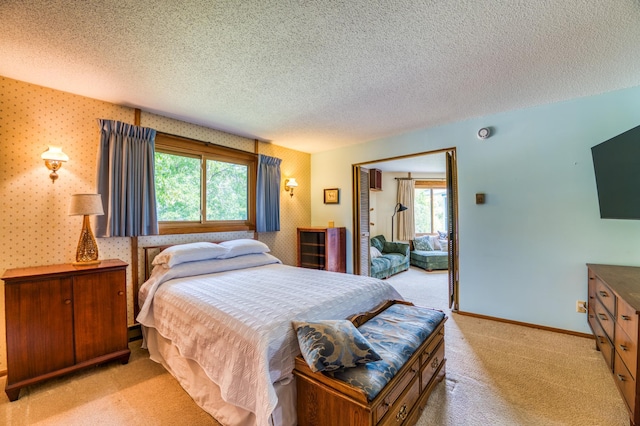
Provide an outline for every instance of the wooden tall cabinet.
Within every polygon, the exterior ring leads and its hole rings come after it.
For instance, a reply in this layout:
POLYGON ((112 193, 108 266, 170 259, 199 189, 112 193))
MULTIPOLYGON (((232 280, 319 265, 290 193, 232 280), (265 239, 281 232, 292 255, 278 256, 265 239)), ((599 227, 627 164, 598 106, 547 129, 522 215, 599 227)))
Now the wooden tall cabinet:
POLYGON ((382 171, 378 169, 369 169, 369 186, 370 190, 375 191, 382 191, 382 171))
POLYGON ((297 228, 297 266, 314 269, 318 269, 336 272, 346 272, 346 228, 342 227, 335 228, 297 228))
POLYGON ((7 383, 5 391, 11 402, 18 399, 21 388, 80 369, 116 359, 127 364, 130 354, 127 331, 126 284, 126 263, 115 259, 102 261, 98 266, 76 267, 70 264, 11 269, 7 270, 2 277, 5 283, 5 307, 7 350, 7 383))
POLYGON ((631 425, 640 425, 640 381, 638 375, 640 371, 640 360, 638 346, 640 339, 640 267, 588 264, 588 322, 596 339, 596 344, 613 375, 617 386, 627 406, 631 425))

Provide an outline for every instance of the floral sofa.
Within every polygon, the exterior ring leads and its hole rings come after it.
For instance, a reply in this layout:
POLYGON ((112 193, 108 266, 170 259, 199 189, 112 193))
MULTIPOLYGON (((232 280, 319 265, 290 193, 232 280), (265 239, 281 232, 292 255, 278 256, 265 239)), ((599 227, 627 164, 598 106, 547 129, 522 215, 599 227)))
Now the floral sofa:
POLYGON ((440 239, 438 235, 433 236, 429 235, 417 237, 412 241, 412 249, 410 253, 410 264, 424 269, 428 271, 437 270, 444 270, 448 269, 448 241, 445 239, 440 239))
POLYGON ((388 242, 382 234, 371 238, 371 267, 370 275, 377 278, 385 278, 408 269, 410 264, 410 245, 405 243, 395 242, 388 242))

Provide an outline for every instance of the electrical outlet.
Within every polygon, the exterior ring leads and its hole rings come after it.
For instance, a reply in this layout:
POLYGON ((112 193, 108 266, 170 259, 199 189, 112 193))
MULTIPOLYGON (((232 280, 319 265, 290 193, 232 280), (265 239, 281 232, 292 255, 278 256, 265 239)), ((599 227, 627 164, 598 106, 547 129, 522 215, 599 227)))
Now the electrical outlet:
POLYGON ((587 302, 578 300, 576 303, 576 312, 581 313, 586 313, 586 303, 587 302))

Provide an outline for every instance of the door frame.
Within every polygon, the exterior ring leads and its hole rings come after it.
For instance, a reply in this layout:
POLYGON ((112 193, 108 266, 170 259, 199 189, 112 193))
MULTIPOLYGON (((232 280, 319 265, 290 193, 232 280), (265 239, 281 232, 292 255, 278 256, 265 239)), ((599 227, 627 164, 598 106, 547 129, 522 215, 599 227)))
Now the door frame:
MULTIPOLYGON (((352 242, 353 252, 352 254, 354 274, 360 274, 361 254, 365 252, 361 246, 363 241, 361 237, 362 232, 361 227, 363 220, 361 216, 361 212, 368 214, 369 209, 368 207, 369 199, 366 200, 367 206, 361 206, 361 198, 360 193, 361 189, 360 170, 368 165, 387 161, 391 161, 442 153, 453 152, 453 167, 454 173, 453 178, 456 184, 452 186, 454 204, 452 208, 453 217, 448 218, 452 221, 458 222, 458 196, 457 173, 457 162, 456 147, 442 149, 374 160, 365 162, 352 164, 353 222, 352 242)), ((449 264, 454 266, 448 269, 449 282, 454 285, 450 288, 453 292, 450 296, 450 303, 452 311, 457 312, 459 308, 459 260, 457 246, 458 248, 459 238, 456 225, 455 230, 456 230, 451 237, 454 241, 453 259, 449 264)), ((368 216, 364 221, 369 222, 368 216)), ((369 233, 368 228, 364 232, 369 233)), ((368 248, 366 251, 368 257, 368 248)))

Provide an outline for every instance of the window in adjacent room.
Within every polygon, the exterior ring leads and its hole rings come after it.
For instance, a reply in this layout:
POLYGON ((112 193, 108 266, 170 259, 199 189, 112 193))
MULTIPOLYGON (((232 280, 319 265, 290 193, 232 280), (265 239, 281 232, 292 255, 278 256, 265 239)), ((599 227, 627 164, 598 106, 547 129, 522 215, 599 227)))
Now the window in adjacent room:
POLYGON ((419 180, 415 182, 414 205, 414 211, 415 231, 416 235, 430 234, 434 234, 438 231, 446 232, 447 228, 447 197, 446 184, 444 181, 430 180, 419 180))
POLYGON ((255 184, 257 158, 255 154, 159 133, 156 138, 155 170, 156 195, 161 233, 220 232, 255 229, 255 184))

